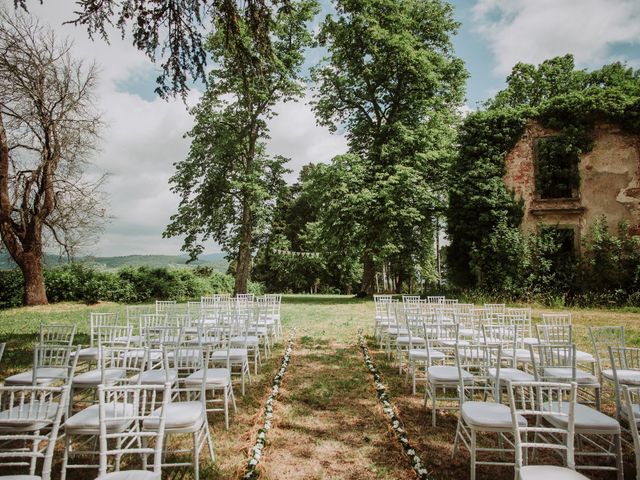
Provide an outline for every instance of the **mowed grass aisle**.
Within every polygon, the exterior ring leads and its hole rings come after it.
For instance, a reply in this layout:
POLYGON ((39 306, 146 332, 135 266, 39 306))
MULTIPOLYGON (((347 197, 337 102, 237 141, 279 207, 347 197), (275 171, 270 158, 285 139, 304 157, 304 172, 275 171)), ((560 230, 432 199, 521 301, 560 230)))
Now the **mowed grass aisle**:
POLYGON ((269 433, 269 442, 261 465, 262 479, 391 479, 412 478, 412 471, 389 430, 387 422, 378 405, 368 371, 364 366, 362 356, 357 346, 357 329, 370 327, 373 311, 371 302, 346 299, 342 297, 288 297, 282 311, 287 325, 295 326, 298 338, 289 370, 275 410, 275 428, 269 433))
MULTIPOLYGON (((295 327, 296 337, 294 353, 275 407, 273 428, 269 433, 267 445, 260 463, 260 470, 264 479, 396 479, 415 478, 408 463, 388 426, 387 421, 377 401, 370 377, 357 344, 357 331, 363 329, 374 359, 382 373, 392 400, 398 407, 411 441, 435 479, 468 478, 468 455, 464 451, 451 458, 456 418, 454 414, 439 416, 437 429, 430 428, 430 419, 422 405, 422 390, 414 397, 398 375, 396 366, 378 350, 371 337, 374 321, 374 309, 372 300, 358 300, 344 296, 284 296, 282 310, 285 336, 295 327)), ((220 414, 210 418, 216 453, 216 463, 202 467, 203 479, 233 479, 241 475, 258 426, 262 421, 263 403, 270 390, 271 380, 279 364, 284 347, 279 344, 243 398, 236 387, 239 412, 231 417, 231 428, 225 431, 220 414)), ((0 365, 0 379, 9 374, 29 368, 39 323, 74 323, 78 325, 77 342, 88 344, 89 316, 90 311, 119 311, 124 316, 124 306, 113 304, 87 306, 75 304, 59 304, 43 307, 13 309, 0 312, 0 342, 8 341, 8 348, 0 365)), ((587 325, 626 325, 628 345, 640 345, 640 317, 639 313, 598 310, 573 310, 576 341, 580 348, 592 351, 587 332, 587 325)), ((478 479, 511 479, 514 473, 508 468, 485 468, 479 468, 478 479)), ((168 470, 169 478, 191 478, 185 471, 168 470)), ((626 457, 625 478, 633 478, 634 468, 626 457)), ((70 480, 92 477, 84 472, 74 472, 70 480)), ((534 309, 534 318, 539 317, 540 309, 534 309)))

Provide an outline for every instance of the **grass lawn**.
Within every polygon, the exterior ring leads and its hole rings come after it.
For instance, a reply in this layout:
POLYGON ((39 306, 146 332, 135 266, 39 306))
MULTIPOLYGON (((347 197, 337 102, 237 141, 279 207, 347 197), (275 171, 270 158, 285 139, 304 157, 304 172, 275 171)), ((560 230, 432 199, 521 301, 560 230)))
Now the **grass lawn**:
MULTIPOLYGON (((318 296, 290 295, 284 297, 282 311, 285 334, 295 328, 296 340, 292 359, 275 407, 274 422, 260 466, 263 479, 391 479, 414 478, 409 465, 387 424, 386 418, 377 402, 370 377, 357 346, 357 333, 360 328, 369 336, 373 329, 373 302, 342 296, 318 296)), ((370 336, 368 341, 374 360, 384 375, 391 397, 398 407, 411 441, 435 478, 468 478, 468 455, 463 451, 451 460, 456 418, 453 414, 441 415, 436 429, 430 427, 430 418, 422 405, 422 391, 414 397, 398 375, 396 366, 378 351, 370 336)), ((262 421, 262 404, 269 392, 272 378, 278 366, 284 346, 279 344, 243 398, 236 389, 239 411, 231 416, 231 428, 225 431, 221 414, 210 418, 217 459, 213 464, 203 465, 202 479, 238 478, 244 466, 258 426, 262 421)), ((48 306, 0 311, 0 340, 9 342, 4 357, 0 363, 0 377, 29 368, 39 323, 75 323, 78 327, 78 343, 88 343, 89 315, 90 311, 119 311, 124 316, 124 306, 114 304, 84 305, 65 303, 48 306)), ((627 344, 640 346, 640 315, 631 312, 598 310, 573 310, 576 341, 581 349, 592 351, 586 330, 587 325, 625 325, 627 329, 627 344)), ((513 477, 512 469, 506 468, 479 467, 478 479, 505 479, 513 477)), ((625 477, 634 478, 633 457, 629 456, 625 465, 625 477)), ((70 479, 87 477, 85 473, 74 473, 70 479)), ((534 319, 543 310, 534 307, 534 319)))

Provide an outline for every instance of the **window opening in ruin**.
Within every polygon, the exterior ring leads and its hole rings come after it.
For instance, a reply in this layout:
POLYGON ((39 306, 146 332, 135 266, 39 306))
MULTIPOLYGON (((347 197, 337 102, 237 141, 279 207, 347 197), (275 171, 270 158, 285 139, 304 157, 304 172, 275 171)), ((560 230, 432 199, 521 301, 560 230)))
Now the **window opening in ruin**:
POLYGON ((578 168, 579 160, 579 150, 563 136, 550 136, 537 139, 535 153, 535 177, 536 197, 540 199, 555 199, 578 198, 580 180, 578 168))

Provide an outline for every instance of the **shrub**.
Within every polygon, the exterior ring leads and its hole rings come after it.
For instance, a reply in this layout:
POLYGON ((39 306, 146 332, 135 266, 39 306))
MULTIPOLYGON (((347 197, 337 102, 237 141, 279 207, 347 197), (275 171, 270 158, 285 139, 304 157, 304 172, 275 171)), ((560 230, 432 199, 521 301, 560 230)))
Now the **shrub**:
POLYGON ((0 309, 7 308, 17 307, 22 305, 23 297, 23 275, 19 269, 12 270, 8 270, 0 271, 0 309))

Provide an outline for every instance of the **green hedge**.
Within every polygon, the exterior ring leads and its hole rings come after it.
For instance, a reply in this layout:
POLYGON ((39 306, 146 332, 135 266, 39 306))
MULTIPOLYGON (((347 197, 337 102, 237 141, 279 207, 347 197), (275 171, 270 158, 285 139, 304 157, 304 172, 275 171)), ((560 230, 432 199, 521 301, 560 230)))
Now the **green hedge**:
MULTIPOLYGON (((103 272, 81 264, 72 264, 45 269, 45 283, 48 299, 52 303, 64 301, 81 301, 91 304, 100 301, 110 301, 122 303, 141 303, 157 299, 183 301, 198 299, 202 296, 214 293, 232 293, 235 281, 231 275, 221 273, 205 267, 191 268, 175 268, 125 267, 115 272, 103 272)), ((0 271, 0 308, 16 307, 22 305, 23 289, 23 277, 19 269, 0 271)), ((249 282, 249 292, 257 294, 263 293, 264 289, 260 283, 249 282)))

